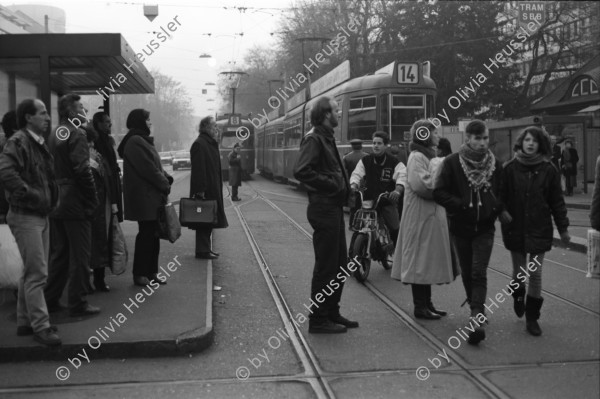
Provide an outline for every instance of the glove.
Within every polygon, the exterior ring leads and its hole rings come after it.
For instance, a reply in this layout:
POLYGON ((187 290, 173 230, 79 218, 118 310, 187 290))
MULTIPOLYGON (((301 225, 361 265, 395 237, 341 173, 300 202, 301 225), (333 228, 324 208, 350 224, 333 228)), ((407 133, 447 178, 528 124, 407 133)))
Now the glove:
POLYGON ((567 230, 563 232, 561 232, 560 235, 561 240, 565 245, 570 243, 571 239, 570 235, 567 230))
POLYGON ((174 181, 174 178, 172 176, 168 175, 166 176, 168 181, 169 185, 172 185, 174 181))
POLYGON ((205 192, 197 192, 194 197, 204 200, 206 199, 205 196, 205 192))

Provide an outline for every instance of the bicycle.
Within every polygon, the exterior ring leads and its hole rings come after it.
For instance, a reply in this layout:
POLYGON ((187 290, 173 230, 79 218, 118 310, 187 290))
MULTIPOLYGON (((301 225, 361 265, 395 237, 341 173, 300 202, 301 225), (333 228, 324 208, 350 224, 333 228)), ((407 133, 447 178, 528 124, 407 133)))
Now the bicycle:
POLYGON ((351 228, 354 232, 350 243, 349 258, 359 260, 358 268, 353 273, 354 277, 360 282, 366 281, 370 271, 371 259, 380 262, 384 269, 388 270, 392 267, 393 259, 394 243, 392 243, 388 229, 381 215, 379 215, 377 210, 380 204, 382 198, 388 198, 389 192, 381 193, 376 200, 363 200, 363 190, 359 190, 361 202, 361 207, 356 213, 351 228))

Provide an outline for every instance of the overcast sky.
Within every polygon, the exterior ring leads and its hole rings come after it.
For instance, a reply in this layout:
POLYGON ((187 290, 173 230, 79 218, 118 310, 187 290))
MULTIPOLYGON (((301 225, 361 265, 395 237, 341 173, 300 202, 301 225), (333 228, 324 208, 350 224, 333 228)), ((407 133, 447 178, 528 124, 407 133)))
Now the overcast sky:
POLYGON ((275 37, 270 34, 277 29, 277 22, 286 12, 278 9, 289 7, 292 0, 154 0, 145 4, 159 4, 159 16, 151 23, 144 15, 142 1, 90 1, 85 0, 17 1, 3 1, 3 5, 20 4, 43 4, 62 8, 66 14, 66 33, 90 33, 119 32, 137 53, 156 37, 152 32, 164 27, 176 16, 181 25, 167 42, 155 41, 161 45, 153 54, 144 60, 147 70, 156 67, 163 73, 183 83, 192 98, 195 116, 213 113, 209 108, 218 109, 219 99, 216 92, 216 86, 205 86, 206 82, 217 82, 219 72, 234 69, 241 64, 245 51, 256 44, 268 46, 275 44, 275 37), (213 59, 199 59, 201 53, 211 54, 213 59), (238 11, 235 7, 249 7, 245 12, 238 11), (202 88, 208 88, 208 95, 201 95, 202 88), (206 102, 207 98, 213 98, 217 102, 206 102), (236 66, 230 65, 231 60, 237 62, 236 66), (243 37, 234 34, 244 32, 243 37))

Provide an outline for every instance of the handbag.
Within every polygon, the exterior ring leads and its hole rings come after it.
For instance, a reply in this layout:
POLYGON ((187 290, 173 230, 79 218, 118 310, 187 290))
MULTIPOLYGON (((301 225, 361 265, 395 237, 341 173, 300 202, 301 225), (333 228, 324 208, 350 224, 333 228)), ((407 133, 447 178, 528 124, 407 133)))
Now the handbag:
POLYGON ((218 224, 217 205, 217 200, 206 200, 195 197, 193 198, 182 198, 180 201, 180 208, 179 219, 182 226, 199 228, 204 227, 213 227, 218 224))
POLYGON ((121 227, 118 221, 118 217, 115 213, 112 217, 112 225, 111 229, 112 239, 112 253, 111 270, 114 275, 120 275, 126 271, 128 260, 128 252, 124 235, 121 227))
POLYGON ((170 202, 158 208, 157 222, 158 232, 158 238, 167 240, 173 244, 181 235, 181 225, 177 216, 176 210, 172 203, 170 202))
POLYGON ((8 225, 0 225, 0 289, 18 289, 19 283, 24 267, 23 261, 16 241, 8 225))

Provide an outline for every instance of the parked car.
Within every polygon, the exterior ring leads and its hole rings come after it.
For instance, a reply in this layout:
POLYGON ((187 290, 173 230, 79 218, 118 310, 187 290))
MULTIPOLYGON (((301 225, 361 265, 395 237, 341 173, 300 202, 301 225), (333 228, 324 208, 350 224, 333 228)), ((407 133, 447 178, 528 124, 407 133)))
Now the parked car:
POLYGON ((177 170, 180 168, 185 168, 183 167, 191 168, 191 163, 190 152, 186 151, 179 151, 174 154, 172 163, 173 167, 173 170, 177 170))
POLYGON ((173 157, 173 153, 171 152, 160 152, 159 154, 161 162, 164 165, 172 165, 173 157))

